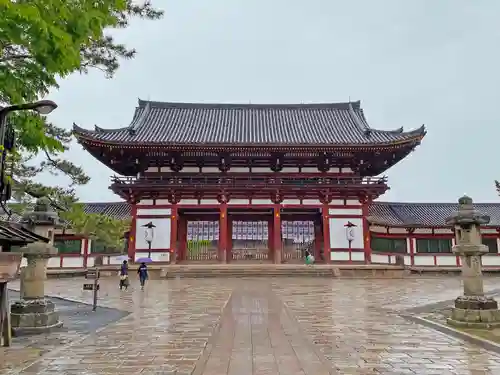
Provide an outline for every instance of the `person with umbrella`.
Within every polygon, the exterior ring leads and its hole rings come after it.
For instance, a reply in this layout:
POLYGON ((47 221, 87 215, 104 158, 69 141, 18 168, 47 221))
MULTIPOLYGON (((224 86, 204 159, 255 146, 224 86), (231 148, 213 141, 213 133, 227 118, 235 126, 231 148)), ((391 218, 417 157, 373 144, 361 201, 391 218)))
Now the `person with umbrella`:
POLYGON ((128 264, 127 260, 124 260, 121 266, 119 275, 120 279, 120 283, 119 284, 120 290, 123 290, 124 287, 126 291, 128 288, 129 283, 128 276, 128 264))
POLYGON ((141 262, 141 263, 137 271, 139 277, 141 288, 141 290, 144 290, 145 283, 148 278, 148 270, 146 264, 146 262, 141 262))

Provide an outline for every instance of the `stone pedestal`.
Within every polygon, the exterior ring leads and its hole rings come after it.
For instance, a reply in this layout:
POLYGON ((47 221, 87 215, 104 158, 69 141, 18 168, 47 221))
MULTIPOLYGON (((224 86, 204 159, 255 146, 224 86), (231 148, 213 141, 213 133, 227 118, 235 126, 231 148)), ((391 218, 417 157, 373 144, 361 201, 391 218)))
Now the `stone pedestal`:
POLYGON ((47 261, 50 256, 57 254, 57 250, 50 244, 38 242, 28 245, 20 250, 27 259, 27 266, 21 272, 21 300, 14 303, 11 307, 11 320, 12 332, 14 336, 42 333, 62 326, 62 322, 59 319, 59 315, 53 303, 45 298, 44 285, 46 277, 46 271, 47 261))
POLYGON ((454 225, 456 244, 453 248, 453 252, 461 257, 463 285, 463 295, 458 297, 455 301, 451 316, 447 321, 449 325, 468 328, 487 329, 500 327, 500 312, 497 301, 484 295, 481 259, 482 255, 488 252, 488 248, 482 244, 480 226, 489 223, 490 217, 481 214, 474 209, 472 198, 465 196, 459 199, 459 210, 447 219, 447 223, 454 225))

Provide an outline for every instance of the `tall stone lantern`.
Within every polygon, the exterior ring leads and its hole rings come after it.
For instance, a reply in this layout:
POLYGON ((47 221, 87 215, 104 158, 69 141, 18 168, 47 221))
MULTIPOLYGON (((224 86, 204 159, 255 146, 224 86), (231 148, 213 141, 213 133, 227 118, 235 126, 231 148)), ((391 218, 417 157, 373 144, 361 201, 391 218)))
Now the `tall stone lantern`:
POLYGON ((48 200, 41 198, 36 203, 34 209, 23 216, 22 224, 37 234, 48 239, 49 243, 41 242, 35 242, 27 245, 19 250, 27 260, 27 266, 21 270, 21 300, 11 305, 11 319, 12 331, 14 335, 32 334, 46 332, 62 326, 58 313, 53 302, 45 298, 44 284, 46 277, 46 271, 48 259, 57 254, 57 249, 53 246, 54 230, 63 225, 58 215, 51 206, 48 200))
POLYGON ((494 328, 500 326, 500 313, 497 302, 492 298, 484 295, 481 257, 488 252, 488 247, 482 244, 480 226, 490 222, 490 217, 479 212, 474 208, 472 199, 466 195, 458 199, 459 209, 448 218, 445 223, 454 226, 456 243, 451 250, 461 257, 463 285, 463 295, 456 298, 451 316, 447 321, 449 325, 473 328, 494 328))

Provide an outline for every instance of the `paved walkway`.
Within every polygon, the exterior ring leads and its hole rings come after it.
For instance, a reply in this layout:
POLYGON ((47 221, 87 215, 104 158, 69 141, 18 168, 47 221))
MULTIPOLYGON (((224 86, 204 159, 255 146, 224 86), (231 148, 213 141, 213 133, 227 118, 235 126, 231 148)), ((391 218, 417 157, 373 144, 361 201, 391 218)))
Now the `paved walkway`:
MULTIPOLYGON (((400 318, 397 312, 423 304, 454 298, 459 292, 459 281, 455 278, 388 280, 352 280, 309 278, 277 278, 273 279, 223 279, 151 281, 143 293, 135 284, 128 292, 117 291, 116 280, 103 280, 101 305, 127 311, 131 314, 93 334, 70 338, 66 344, 48 351, 33 353, 33 346, 28 348, 18 344, 8 351, 0 348, 0 375, 13 374, 104 374, 282 375, 365 374, 500 374, 500 356, 400 318)), ((90 302, 91 295, 80 290, 84 280, 48 280, 47 293, 90 302)), ((489 289, 497 288, 497 279, 488 279, 486 284, 489 289)))

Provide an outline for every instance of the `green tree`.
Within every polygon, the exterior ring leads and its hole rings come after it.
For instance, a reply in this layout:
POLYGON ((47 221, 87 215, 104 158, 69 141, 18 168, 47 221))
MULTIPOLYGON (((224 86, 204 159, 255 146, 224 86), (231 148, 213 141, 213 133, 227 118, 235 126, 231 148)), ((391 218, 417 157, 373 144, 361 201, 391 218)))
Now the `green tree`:
POLYGON ((93 240, 98 241, 108 248, 119 252, 123 251, 125 243, 124 233, 130 229, 130 220, 117 219, 106 215, 90 213, 90 214, 84 212, 83 204, 72 204, 71 209, 61 212, 60 217, 68 222, 68 226, 76 232, 93 240))
MULTIPOLYGON (((127 28, 133 18, 153 20, 160 19, 164 12, 154 8, 149 0, 137 1, 125 0, 0 0, 0 106, 35 101, 46 95, 50 89, 58 88, 58 81, 75 72, 87 73, 91 69, 100 69, 110 79, 118 69, 122 60, 134 58, 135 50, 115 41, 110 34, 114 29, 127 28)), ((75 186, 88 183, 89 179, 82 168, 65 159, 63 153, 69 148, 72 137, 72 132, 47 122, 45 118, 25 111, 9 115, 9 122, 16 134, 16 150, 7 157, 7 165, 15 182, 14 191, 16 200, 23 201, 32 196, 47 196, 59 206, 66 207, 77 200, 74 191, 75 186), (69 177, 70 182, 68 187, 47 186, 36 182, 36 176, 43 171, 69 177), (41 154, 42 162, 38 161, 41 154)))

